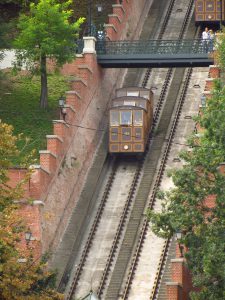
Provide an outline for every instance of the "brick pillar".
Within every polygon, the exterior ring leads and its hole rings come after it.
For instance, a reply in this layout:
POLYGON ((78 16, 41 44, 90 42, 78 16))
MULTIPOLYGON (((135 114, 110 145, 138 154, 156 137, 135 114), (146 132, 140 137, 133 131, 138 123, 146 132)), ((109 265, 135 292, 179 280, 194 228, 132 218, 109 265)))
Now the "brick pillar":
POLYGON ((39 207, 37 205, 21 204, 19 209, 18 210, 18 214, 23 220, 26 229, 29 228, 32 234, 28 244, 27 243, 25 239, 25 233, 21 233, 20 240, 18 247, 22 260, 19 258, 18 262, 26 262, 27 257, 29 257, 30 253, 31 250, 32 252, 33 258, 36 260, 40 260, 41 252, 42 254, 41 247, 41 229, 40 220, 41 220, 39 207))
POLYGON ((184 264, 184 258, 174 258, 176 259, 171 259, 172 267, 172 278, 174 282, 177 282, 181 284, 181 285, 183 284, 184 264))
POLYGON ((59 136, 55 135, 46 135, 47 141, 47 150, 48 150, 56 156, 58 157, 56 158, 60 158, 62 153, 62 145, 63 141, 59 136))
POLYGON ((214 85, 214 78, 207 78, 206 80, 205 91, 211 91, 213 89, 214 85))
POLYGON ((182 286, 177 282, 167 282, 166 284, 167 300, 183 300, 182 295, 182 286))
MULTIPOLYGON (((64 118, 66 123, 71 124, 73 124, 74 120, 75 122, 76 114, 75 109, 71 106, 67 104, 65 104, 64 107, 66 114, 64 118)), ((73 131, 73 127, 72 126, 68 128, 70 129, 68 130, 73 131)))
POLYGON ((117 30, 115 26, 113 25, 115 24, 105 24, 104 26, 106 33, 106 38, 110 40, 116 40, 117 38, 117 30))
POLYGON ((33 169, 33 173, 31 174, 30 183, 29 181, 30 189, 30 196, 35 199, 40 199, 42 195, 50 181, 50 174, 39 165, 33 165, 29 166, 33 169))
POLYGON ((56 168, 56 159, 57 157, 52 153, 48 150, 41 150, 39 151, 40 157, 40 163, 41 167, 49 173, 53 175, 54 172, 56 168))
POLYGON ((66 94, 66 104, 70 105, 71 106, 76 110, 74 111, 79 111, 81 104, 82 103, 80 94, 76 91, 67 91, 66 94))
MULTIPOLYGON (((214 208, 215 206, 216 195, 212 195, 214 194, 206 196, 206 198, 204 200, 204 206, 208 208, 214 208)), ((205 213, 206 215, 208 214, 206 213, 205 213)))
POLYGON ((119 20, 123 20, 125 12, 123 6, 120 4, 113 4, 112 6, 113 10, 113 14, 119 15, 117 16, 121 19, 119 20))
POLYGON ((114 26, 117 30, 118 31, 120 31, 121 27, 120 29, 121 21, 120 17, 116 14, 110 14, 108 15, 109 19, 109 24, 113 24, 114 26))
POLYGON ((86 93, 87 89, 87 82, 80 78, 71 78, 69 79, 70 85, 72 90, 76 91, 80 96, 81 98, 85 98, 86 93))
POLYGON ((223 162, 221 163, 220 164, 218 168, 218 170, 221 174, 225 175, 225 162, 223 162))
POLYGON ((99 67, 100 68, 97 62, 97 58, 96 54, 90 53, 85 53, 84 57, 86 65, 91 69, 94 75, 93 77, 92 75, 92 79, 97 76, 99 75, 95 72, 99 71, 99 67))
POLYGON ((185 259, 183 258, 178 258, 174 259, 171 259, 172 269, 171 267, 172 275, 171 273, 173 282, 177 283, 181 287, 177 288, 177 291, 179 291, 179 299, 186 300, 188 299, 188 294, 191 288, 190 285, 189 281, 187 280, 189 277, 189 272, 186 266, 185 265, 185 259))
POLYGON ((86 82, 88 83, 91 78, 91 77, 93 74, 93 72, 88 65, 83 65, 85 64, 78 66, 79 78, 80 78, 86 82))
POLYGON ((210 78, 219 78, 220 76, 220 70, 218 66, 216 65, 210 65, 209 68, 209 74, 210 78))
POLYGON ((212 98, 212 91, 204 91, 203 93, 206 97, 206 103, 207 101, 208 100, 212 98))
POLYGON ((53 124, 54 128, 53 130, 54 134, 55 135, 59 136, 63 142, 66 140, 66 126, 67 128, 65 121, 61 120, 53 120, 53 124))

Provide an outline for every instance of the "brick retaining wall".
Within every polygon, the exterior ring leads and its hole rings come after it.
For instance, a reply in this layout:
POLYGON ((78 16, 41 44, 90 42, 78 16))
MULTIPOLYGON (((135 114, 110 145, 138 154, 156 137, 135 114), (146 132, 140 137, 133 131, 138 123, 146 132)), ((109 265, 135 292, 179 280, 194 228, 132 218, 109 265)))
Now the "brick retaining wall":
MULTIPOLYGON (((56 246, 65 230, 73 208, 75 207, 93 157, 101 137, 98 132, 78 127, 77 125, 90 128, 98 128, 101 124, 103 127, 102 119, 106 118, 108 106, 110 100, 116 88, 121 87, 126 70, 116 69, 109 69, 103 70, 98 66, 95 53, 84 53, 78 56, 74 63, 64 65, 61 71, 64 75, 69 76, 71 90, 66 93, 66 104, 64 108, 66 112, 66 117, 65 122, 62 118, 53 121, 53 132, 46 136, 47 142, 47 149, 40 151, 40 164, 33 166, 33 173, 29 182, 25 187, 26 191, 26 196, 32 197, 40 205, 25 205, 21 206, 21 211, 24 215, 28 225, 36 239, 40 244, 35 251, 39 254, 56 246)), ((146 5, 150 1, 142 0, 136 1, 134 0, 123 0, 121 5, 117 0, 113 6, 113 12, 109 17, 109 22, 106 26, 106 30, 107 38, 111 40, 138 38, 144 20, 140 20, 146 5)), ((9 176, 14 184, 20 180, 24 175, 27 170, 10 169, 9 176)), ((35 242, 31 241, 31 246, 35 242)))

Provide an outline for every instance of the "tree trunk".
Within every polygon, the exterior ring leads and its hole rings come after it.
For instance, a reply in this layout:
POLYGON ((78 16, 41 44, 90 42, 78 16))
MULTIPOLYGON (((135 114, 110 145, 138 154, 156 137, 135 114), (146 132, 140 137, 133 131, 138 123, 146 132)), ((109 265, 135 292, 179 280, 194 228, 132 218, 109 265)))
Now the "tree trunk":
POLYGON ((47 108, 48 104, 48 96, 47 79, 46 61, 46 57, 47 56, 43 55, 41 57, 40 69, 41 73, 41 88, 40 103, 40 107, 44 109, 47 108))

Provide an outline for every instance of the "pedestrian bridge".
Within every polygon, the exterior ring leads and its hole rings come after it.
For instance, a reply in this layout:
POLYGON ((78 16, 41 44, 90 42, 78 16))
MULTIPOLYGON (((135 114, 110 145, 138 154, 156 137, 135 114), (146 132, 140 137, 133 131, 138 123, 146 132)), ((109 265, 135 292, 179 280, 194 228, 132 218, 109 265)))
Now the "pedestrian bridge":
POLYGON ((172 67, 204 67, 213 64, 213 45, 208 41, 203 41, 199 39, 192 40, 149 40, 127 41, 97 41, 95 46, 96 50, 98 63, 104 68, 140 68, 151 67, 155 68, 172 67))

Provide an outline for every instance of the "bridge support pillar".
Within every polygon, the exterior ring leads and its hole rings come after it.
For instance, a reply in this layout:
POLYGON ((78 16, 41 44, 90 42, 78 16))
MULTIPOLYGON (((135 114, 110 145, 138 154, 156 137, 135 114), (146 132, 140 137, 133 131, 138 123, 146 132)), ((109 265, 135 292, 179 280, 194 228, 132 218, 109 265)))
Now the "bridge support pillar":
POLYGON ((83 53, 96 54, 95 46, 96 40, 96 38, 94 37, 83 37, 84 43, 83 53))

